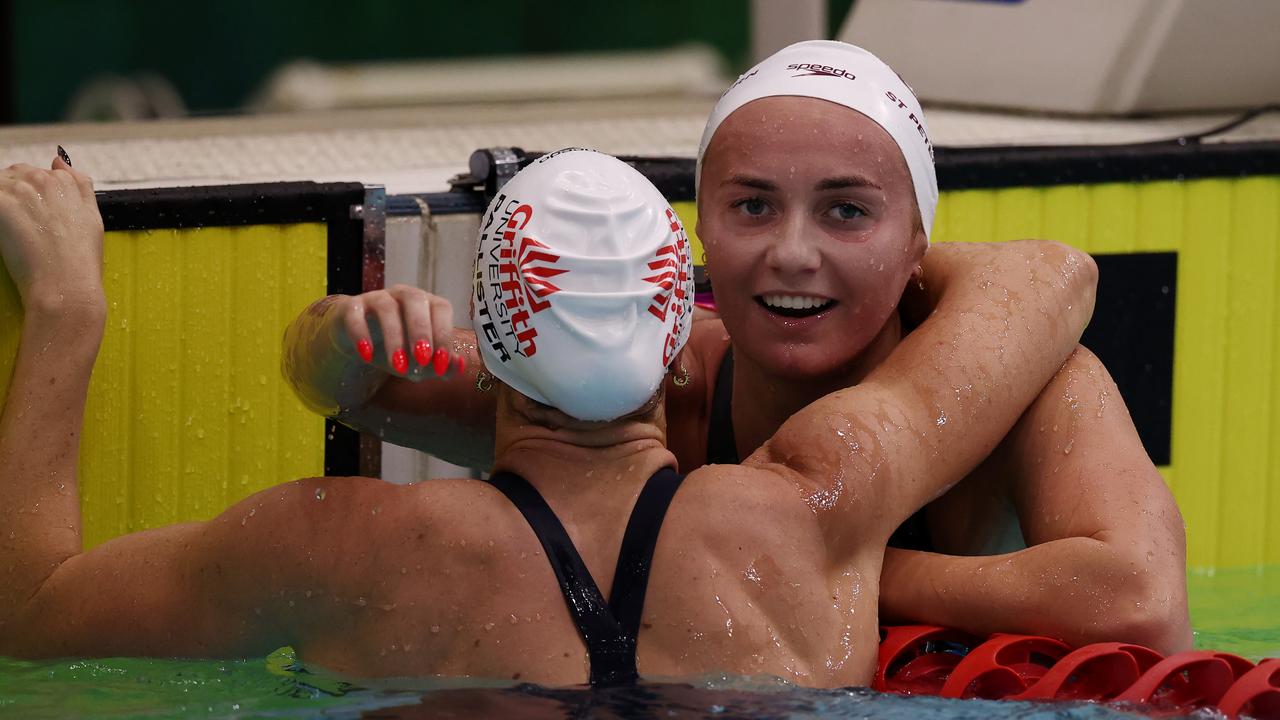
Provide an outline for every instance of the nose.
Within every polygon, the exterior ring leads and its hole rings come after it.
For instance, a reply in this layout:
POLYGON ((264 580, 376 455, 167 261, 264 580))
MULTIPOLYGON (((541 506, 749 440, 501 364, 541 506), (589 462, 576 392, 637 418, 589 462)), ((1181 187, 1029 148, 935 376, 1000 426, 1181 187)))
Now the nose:
POLYGON ((815 234, 807 229, 806 218, 798 213, 787 219, 775 241, 770 247, 765 259, 769 268, 785 277, 792 277, 816 272, 821 264, 821 255, 815 239, 815 234))

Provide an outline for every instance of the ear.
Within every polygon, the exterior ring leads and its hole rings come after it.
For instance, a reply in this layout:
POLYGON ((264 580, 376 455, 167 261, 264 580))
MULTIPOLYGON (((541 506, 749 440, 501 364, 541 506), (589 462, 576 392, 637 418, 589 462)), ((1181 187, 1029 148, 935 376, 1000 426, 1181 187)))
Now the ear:
POLYGON ((669 383, 677 390, 684 388, 689 384, 690 378, 690 374, 688 368, 684 363, 688 347, 688 343, 680 350, 666 369, 663 381, 660 385, 660 390, 666 390, 669 383))

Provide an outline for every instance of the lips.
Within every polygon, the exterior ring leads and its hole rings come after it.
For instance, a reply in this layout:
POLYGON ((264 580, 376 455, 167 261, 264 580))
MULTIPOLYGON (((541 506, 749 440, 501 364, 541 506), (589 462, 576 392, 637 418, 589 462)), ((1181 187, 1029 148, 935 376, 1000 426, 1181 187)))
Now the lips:
POLYGON ((792 294, 778 294, 771 293, 755 296, 756 302, 768 311, 784 317, 795 318, 811 317, 826 311, 835 305, 836 301, 826 297, 792 294))

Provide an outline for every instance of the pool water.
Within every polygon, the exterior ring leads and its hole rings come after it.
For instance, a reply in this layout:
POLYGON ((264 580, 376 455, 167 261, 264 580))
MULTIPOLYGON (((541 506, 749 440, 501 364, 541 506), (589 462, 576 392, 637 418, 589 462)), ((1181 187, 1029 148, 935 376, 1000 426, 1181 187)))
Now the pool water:
MULTIPOLYGON (((180 717, 237 718, 444 718, 449 717, 600 718, 913 718, 925 715, 956 720, 971 718, 1132 718, 1136 710, 1081 703, 1032 703, 965 701, 885 695, 861 689, 826 691, 797 688, 769 680, 722 677, 703 678, 693 683, 654 683, 606 691, 564 690, 474 681, 425 679, 355 684, 316 668, 303 667, 286 648, 264 659, 232 661, 192 661, 136 659, 21 661, 0 658, 0 718, 157 718, 180 717)), ((1196 646, 1234 652, 1253 659, 1280 655, 1280 566, 1262 570, 1238 570, 1190 574, 1189 583, 1196 646)))
POLYGON ((1196 649, 1211 649, 1232 652, 1255 661, 1265 657, 1280 657, 1280 565, 1266 568, 1209 572, 1191 572, 1187 578, 1196 649))

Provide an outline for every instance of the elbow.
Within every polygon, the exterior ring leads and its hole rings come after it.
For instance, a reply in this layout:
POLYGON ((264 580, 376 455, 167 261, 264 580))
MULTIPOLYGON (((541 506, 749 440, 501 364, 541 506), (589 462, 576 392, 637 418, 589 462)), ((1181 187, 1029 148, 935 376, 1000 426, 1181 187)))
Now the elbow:
POLYGON ((1093 257, 1086 252, 1062 243, 1049 241, 1053 247, 1054 263, 1063 278, 1071 304, 1082 308, 1087 314, 1086 318, 1092 314, 1099 277, 1099 272, 1097 264, 1093 257))
POLYGON ((1020 243, 1026 256, 1026 260, 1031 263, 1038 263, 1041 269, 1050 273, 1056 278, 1052 284, 1062 292, 1061 304, 1086 313, 1086 321, 1092 312, 1099 276, 1097 263, 1088 253, 1061 242, 1049 240, 1027 240, 1020 243))
POLYGON ((1059 295, 1055 303, 1067 325, 1075 330, 1073 339, 1078 340, 1091 319, 1095 304, 1099 273, 1096 261, 1087 253, 1065 244, 1054 241, 1043 241, 1038 243, 1044 270, 1051 275, 1051 285, 1059 295))
POLYGON ((1185 581, 1180 578, 1162 578, 1154 570, 1137 575, 1113 600, 1106 617, 1100 618, 1100 628, 1091 642, 1124 642, 1145 646, 1165 655, 1192 649, 1192 636, 1186 594, 1185 581))

